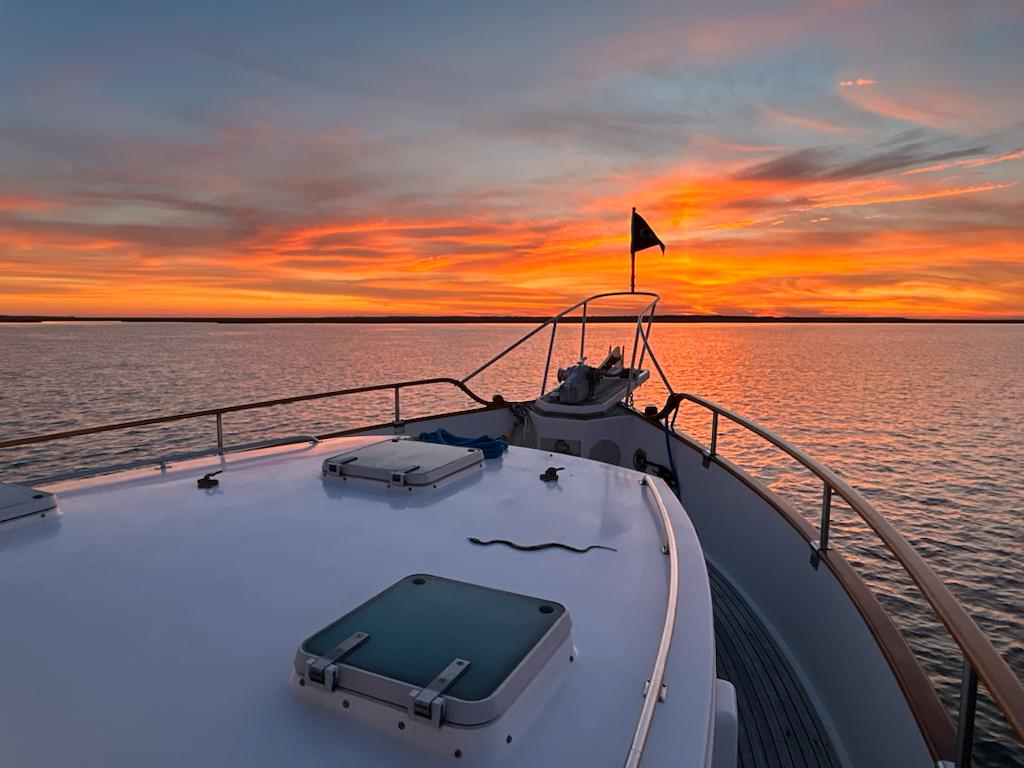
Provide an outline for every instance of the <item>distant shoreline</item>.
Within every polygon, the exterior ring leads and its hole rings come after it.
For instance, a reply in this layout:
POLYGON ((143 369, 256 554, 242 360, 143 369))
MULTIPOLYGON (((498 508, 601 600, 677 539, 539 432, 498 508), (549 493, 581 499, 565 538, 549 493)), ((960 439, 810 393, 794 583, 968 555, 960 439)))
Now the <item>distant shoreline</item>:
MULTIPOLYGON (((143 317, 111 316, 103 317, 0 315, 0 323, 23 324, 34 323, 75 322, 257 324, 538 324, 548 320, 547 316, 506 315, 484 316, 333 316, 311 317, 143 317)), ((658 323, 692 323, 697 324, 718 323, 741 324, 877 324, 881 323, 922 324, 1024 324, 1024 318, 924 318, 841 316, 789 316, 697 315, 666 314, 655 316, 658 323)), ((622 315, 588 316, 589 323, 635 323, 635 316, 622 315)), ((580 317, 564 317, 559 323, 580 323, 580 317)))

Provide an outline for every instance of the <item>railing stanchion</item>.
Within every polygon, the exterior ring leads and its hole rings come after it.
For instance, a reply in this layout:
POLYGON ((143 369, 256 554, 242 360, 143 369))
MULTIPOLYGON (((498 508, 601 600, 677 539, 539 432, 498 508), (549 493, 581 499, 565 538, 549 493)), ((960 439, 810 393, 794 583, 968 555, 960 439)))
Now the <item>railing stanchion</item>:
MULTIPOLYGON (((649 335, 644 335, 643 340, 645 347, 649 354, 655 369, 658 373, 669 394, 675 394, 675 392, 659 363, 652 348, 649 346, 649 335)), ((673 417, 673 427, 675 420, 675 416, 678 412, 678 408, 676 408, 673 417)))
POLYGON ((587 319, 587 302, 584 302, 582 306, 581 334, 580 337, 580 359, 583 359, 585 351, 585 339, 587 319))
POLYGON ((648 351, 648 342, 655 312, 655 305, 651 305, 649 315, 648 313, 646 331, 643 337, 644 342, 637 365, 637 369, 642 369, 646 352, 648 351))
POLYGON ((397 385, 394 389, 394 420, 396 424, 400 423, 401 419, 400 412, 400 389, 397 385))
POLYGON ((558 323, 556 320, 552 325, 552 331, 550 339, 542 384, 540 394, 542 397, 546 391, 554 343, 557 330, 558 323))
POLYGON ((819 539, 819 551, 824 551, 828 549, 831 511, 832 487, 828 481, 825 480, 823 490, 819 539))
POLYGON ((631 356, 630 369, 634 370, 636 366, 637 356, 637 350, 640 341, 642 330, 642 318, 638 318, 637 320, 631 356))
POLYGON ((719 415, 717 411, 712 411, 712 425, 711 429, 710 452, 709 457, 713 459, 716 455, 717 447, 718 429, 719 415))
POLYGON ((627 389, 622 401, 628 405, 632 402, 632 396, 636 379, 636 371, 637 351, 642 333, 642 315, 637 320, 630 364, 628 372, 628 377, 627 389))
POLYGON ((978 680, 977 675, 969 660, 965 657, 963 667, 956 743, 955 768, 970 768, 972 761, 973 742, 978 680))
POLYGON ((216 413, 216 422, 217 444, 218 450, 222 450, 224 446, 223 431, 223 421, 221 413, 216 413))

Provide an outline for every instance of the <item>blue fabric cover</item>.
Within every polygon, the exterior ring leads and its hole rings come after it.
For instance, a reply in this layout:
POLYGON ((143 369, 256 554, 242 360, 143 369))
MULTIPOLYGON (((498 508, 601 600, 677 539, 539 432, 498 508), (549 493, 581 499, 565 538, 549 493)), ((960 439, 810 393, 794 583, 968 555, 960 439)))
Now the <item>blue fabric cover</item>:
POLYGON ((476 437, 465 437, 456 435, 442 428, 430 432, 420 433, 417 438, 419 441, 471 448, 480 449, 486 459, 496 458, 508 450, 508 442, 502 437, 491 437, 487 435, 483 435, 476 437))

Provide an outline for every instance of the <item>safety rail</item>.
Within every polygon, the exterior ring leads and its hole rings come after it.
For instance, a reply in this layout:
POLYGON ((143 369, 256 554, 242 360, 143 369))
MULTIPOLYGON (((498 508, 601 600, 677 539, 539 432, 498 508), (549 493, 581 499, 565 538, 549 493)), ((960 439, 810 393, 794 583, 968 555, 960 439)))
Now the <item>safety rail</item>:
MULTIPOLYGON (((642 366, 656 306, 660 298, 659 294, 648 292, 609 292, 592 295, 565 309, 544 321, 460 380, 463 385, 498 362, 514 350, 549 326, 552 330, 549 341, 540 391, 541 397, 546 393, 553 351, 559 323, 578 309, 581 309, 580 328, 580 359, 584 356, 589 307, 600 300, 615 297, 646 297, 650 299, 638 312, 636 320, 636 330, 631 355, 630 371, 634 371, 638 364, 642 366), (638 351, 640 355, 639 362, 637 358, 638 351), (639 343, 643 337, 644 344, 639 343)), ((627 389, 623 399, 628 402, 634 386, 635 376, 631 375, 627 389)))
MULTIPOLYGON (((559 322, 578 309, 583 310, 580 322, 580 357, 584 356, 589 307, 601 300, 616 297, 643 297, 649 299, 638 312, 631 356, 630 371, 643 364, 645 354, 650 354, 664 381, 665 377, 648 344, 655 308, 661 296, 648 292, 607 292, 589 296, 546 320, 463 378, 439 377, 344 389, 247 403, 165 416, 159 416, 12 439, 0 440, 0 449, 18 447, 70 438, 213 416, 215 420, 217 448, 208 453, 227 453, 224 442, 223 416, 229 413, 378 391, 393 390, 394 424, 401 423, 401 389, 440 384, 450 384, 478 404, 491 407, 496 402, 483 399, 470 389, 467 383, 499 361, 548 326, 552 327, 545 363, 540 393, 545 393, 550 372, 551 362, 559 322)), ((166 462, 168 457, 155 457, 37 479, 36 482, 66 479, 166 462)), ((622 401, 629 403, 637 378, 631 375, 622 401)))
MULTIPOLYGON (((493 406, 496 402, 485 400, 468 387, 467 383, 499 361, 548 326, 552 326, 541 389, 542 396, 547 385, 558 322, 582 307, 580 327, 580 356, 584 355, 588 313, 588 308, 599 300, 615 297, 645 297, 650 300, 638 311, 630 368, 638 365, 637 356, 639 350, 639 365, 643 364, 644 356, 649 353, 663 380, 668 382, 649 347, 649 336, 656 305, 660 299, 659 294, 648 292, 607 292, 592 295, 565 309, 543 322, 463 378, 439 377, 365 386, 247 403, 163 416, 159 416, 4 440, 0 440, 0 449, 16 447, 76 437, 213 416, 215 420, 217 449, 224 450, 223 416, 229 413, 378 391, 393 390, 394 420, 396 424, 401 422, 400 393, 402 389, 441 384, 451 385, 477 403, 486 406, 493 406)), ((628 389, 624 398, 627 402, 635 381, 631 376, 628 389)))
POLYGON ((838 495, 869 526, 914 582, 963 654, 964 660, 959 707, 954 765, 963 768, 970 765, 978 680, 982 682, 1019 740, 1024 744, 1024 687, 1010 667, 946 586, 914 548, 875 507, 843 479, 795 445, 768 429, 730 410, 699 396, 687 393, 672 393, 669 398, 677 404, 666 408, 673 413, 673 427, 679 403, 691 402, 712 413, 710 446, 705 454, 706 460, 715 460, 717 453, 719 417, 724 418, 765 440, 791 457, 822 481, 823 486, 818 540, 811 545, 819 555, 825 555, 829 549, 829 535, 833 494, 838 495))
POLYGON ((43 485, 75 479, 90 477, 99 474, 118 472, 157 465, 161 471, 166 471, 168 464, 210 456, 259 450, 303 443, 309 443, 311 447, 319 443, 321 439, 312 435, 299 434, 233 445, 167 454, 156 457, 133 460, 121 463, 104 465, 98 468, 87 468, 27 479, 23 484, 31 486, 43 485))
POLYGON ((230 413, 286 405, 295 403, 389 390, 393 392, 394 420, 395 425, 401 424, 400 390, 435 385, 446 384, 460 391, 476 403, 486 406, 494 406, 493 402, 481 398, 460 380, 448 377, 437 377, 350 388, 253 402, 170 415, 152 417, 12 439, 0 440, 0 449, 17 447, 109 432, 214 416, 216 428, 216 448, 187 454, 135 460, 121 464, 104 466, 35 480, 36 483, 79 477, 142 466, 186 458, 287 444, 280 441, 298 442, 316 438, 302 435, 297 438, 284 438, 239 446, 224 446, 223 415, 230 413))
MULTIPOLYGON (((405 388, 438 384, 448 384, 460 390, 473 401, 486 406, 495 404, 480 397, 467 386, 467 382, 492 366, 548 326, 552 328, 545 363, 540 395, 546 391, 559 321, 578 309, 583 309, 580 324, 580 357, 584 354, 589 307, 599 300, 617 297, 644 297, 649 299, 638 312, 630 365, 630 371, 643 364, 656 305, 660 298, 658 294, 647 292, 608 292, 589 296, 548 319, 461 379, 442 377, 368 386, 261 401, 166 416, 153 417, 8 440, 0 440, 0 449, 27 445, 75 437, 212 416, 215 420, 217 450, 224 452, 223 416, 228 413, 377 391, 392 390, 394 399, 394 423, 401 423, 400 390, 405 388)), ((133 467, 161 461, 147 459, 88 471, 95 473, 133 467)), ((623 400, 628 403, 637 378, 631 374, 623 400)), ((52 481, 56 476, 44 479, 52 481)), ((659 366, 659 374, 664 375, 659 366)))

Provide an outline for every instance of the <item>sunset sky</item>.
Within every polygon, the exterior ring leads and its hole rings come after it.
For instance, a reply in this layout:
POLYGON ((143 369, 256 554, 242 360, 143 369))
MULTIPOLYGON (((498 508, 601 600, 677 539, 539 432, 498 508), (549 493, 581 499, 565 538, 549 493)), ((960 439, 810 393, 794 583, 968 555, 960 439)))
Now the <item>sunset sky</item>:
POLYGON ((1024 3, 968 2, 645 3, 547 2, 216 2, 43 4, 5 0, 0 8, 0 314, 150 315, 542 314, 594 291, 628 288, 629 209, 635 205, 669 247, 638 254, 638 288, 660 291, 668 312, 959 317, 1024 317, 1024 3))

